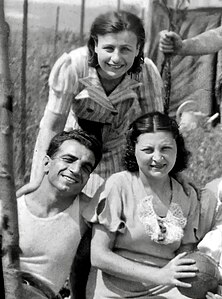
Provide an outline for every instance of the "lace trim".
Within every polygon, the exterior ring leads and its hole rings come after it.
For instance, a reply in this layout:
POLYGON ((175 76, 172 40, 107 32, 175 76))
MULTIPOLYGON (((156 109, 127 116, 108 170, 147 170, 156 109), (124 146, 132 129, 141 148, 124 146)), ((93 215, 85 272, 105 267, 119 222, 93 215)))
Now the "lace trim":
POLYGON ((152 202, 153 198, 153 194, 144 198, 139 202, 137 206, 138 210, 138 214, 140 221, 143 225, 145 229, 146 234, 150 236, 153 241, 158 243, 165 244, 169 244, 181 240, 183 236, 183 229, 186 225, 187 221, 182 212, 181 207, 177 204, 173 202, 171 203, 168 211, 166 217, 162 218, 157 215, 154 210, 152 202))

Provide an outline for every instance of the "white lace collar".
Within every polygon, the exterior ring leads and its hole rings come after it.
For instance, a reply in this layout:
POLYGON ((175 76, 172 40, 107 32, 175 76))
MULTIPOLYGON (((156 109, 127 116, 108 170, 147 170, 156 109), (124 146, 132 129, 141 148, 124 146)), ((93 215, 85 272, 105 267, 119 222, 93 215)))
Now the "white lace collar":
MULTIPOLYGON (((174 187, 172 191, 173 195, 172 200, 166 215, 166 217, 159 217, 156 213, 154 209, 153 202, 156 198, 152 194, 146 195, 141 199, 137 203, 137 208, 138 216, 140 221, 143 225, 145 229, 146 234, 154 241, 158 243, 165 244, 169 244, 174 242, 181 241, 183 234, 183 230, 186 225, 187 221, 183 214, 182 210, 179 204, 176 203, 176 198, 174 198, 174 187)), ((142 185, 141 188, 145 190, 143 185, 140 179, 139 180, 142 185)))

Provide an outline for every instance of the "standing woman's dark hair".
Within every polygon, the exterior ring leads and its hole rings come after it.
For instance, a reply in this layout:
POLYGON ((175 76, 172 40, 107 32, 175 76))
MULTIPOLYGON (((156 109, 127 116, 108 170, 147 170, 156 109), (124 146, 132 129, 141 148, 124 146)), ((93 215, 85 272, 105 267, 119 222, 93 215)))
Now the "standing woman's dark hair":
POLYGON ((135 59, 133 64, 128 73, 139 73, 141 70, 141 65, 144 61, 144 56, 143 52, 145 40, 145 32, 142 21, 139 17, 129 12, 123 10, 118 12, 113 11, 103 14, 99 15, 94 21, 91 27, 89 40, 88 41, 89 57, 88 62, 89 60, 89 66, 94 67, 98 66, 97 54, 95 52, 95 46, 98 41, 98 35, 102 35, 101 36, 112 33, 118 33, 124 31, 130 31, 134 33, 137 37, 139 50, 139 53, 135 59))
POLYGON ((149 113, 142 116, 136 119, 130 126, 127 135, 127 143, 123 158, 123 163, 126 169, 131 172, 134 172, 139 170, 135 155, 135 145, 137 142, 138 137, 142 134, 147 133, 154 133, 160 131, 166 131, 172 133, 174 139, 175 139, 177 147, 177 156, 175 164, 173 168, 170 172, 170 175, 175 175, 179 172, 187 168, 188 160, 191 153, 186 149, 184 139, 182 135, 180 134, 178 125, 176 121, 165 114, 158 112, 152 112, 154 113, 149 113))

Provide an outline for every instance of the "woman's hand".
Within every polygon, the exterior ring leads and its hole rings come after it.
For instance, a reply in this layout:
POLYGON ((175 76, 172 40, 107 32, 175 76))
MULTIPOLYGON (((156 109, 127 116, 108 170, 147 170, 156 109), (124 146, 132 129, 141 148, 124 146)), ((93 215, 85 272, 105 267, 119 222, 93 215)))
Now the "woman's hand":
POLYGON ((195 260, 191 259, 187 259, 185 258, 186 252, 184 252, 179 254, 160 270, 160 277, 159 275, 160 282, 158 283, 165 285, 172 285, 178 287, 187 287, 187 288, 191 287, 191 284, 180 281, 180 279, 185 278, 191 278, 196 276, 196 271, 198 271, 198 269, 195 264, 195 260))
POLYGON ((222 299, 222 296, 217 294, 214 294, 210 292, 208 292, 206 296, 206 299, 222 299))
POLYGON ((176 33, 172 31, 168 31, 164 30, 159 33, 160 34, 159 47, 160 51, 164 53, 165 54, 176 54, 179 52, 183 45, 183 42, 180 36, 176 33))
POLYGON ((28 194, 36 190, 40 185, 42 181, 43 177, 42 175, 42 178, 37 181, 37 179, 35 182, 31 182, 23 186, 16 191, 16 197, 18 198, 22 196, 23 195, 28 194))

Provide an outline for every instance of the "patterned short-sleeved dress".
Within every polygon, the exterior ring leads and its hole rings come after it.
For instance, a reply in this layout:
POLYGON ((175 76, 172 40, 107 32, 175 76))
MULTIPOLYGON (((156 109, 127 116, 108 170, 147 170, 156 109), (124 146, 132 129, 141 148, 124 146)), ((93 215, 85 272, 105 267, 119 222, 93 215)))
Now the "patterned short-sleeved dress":
MULTIPOLYGON (((90 222, 95 223, 99 223, 104 226, 111 232, 117 232, 113 250, 115 253, 133 261, 154 267, 164 267, 171 259, 175 257, 175 253, 182 244, 197 244, 197 239, 195 233, 198 226, 199 216, 199 207, 195 191, 193 189, 189 197, 185 194, 182 187, 176 180, 172 179, 172 200, 165 218, 160 217, 156 214, 153 203, 154 199, 153 194, 147 194, 139 177, 138 173, 131 173, 127 171, 114 174, 107 180, 101 193, 99 199, 95 197, 85 211, 83 216, 90 222), (104 208, 98 216, 97 211, 98 202, 104 201, 104 208), (160 219, 166 230, 164 238, 158 238, 161 234, 160 219)), ((167 286, 160 286, 152 284, 148 285, 119 278, 98 270, 94 299, 123 298, 175 298, 173 299, 185 298, 177 289, 167 286)))

